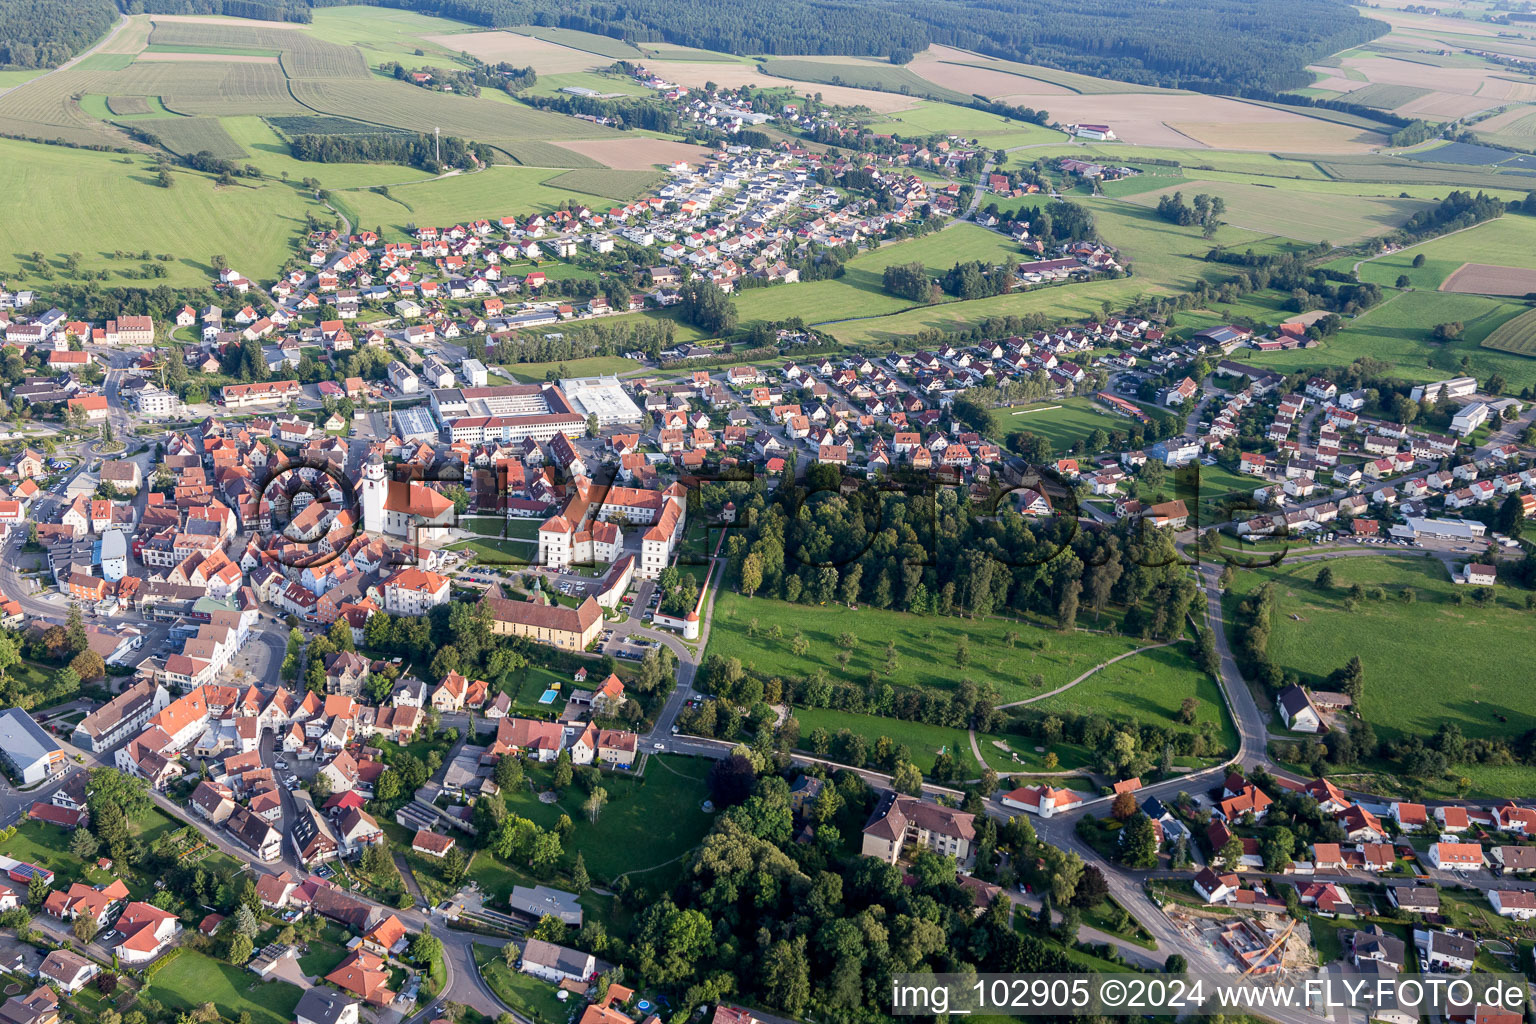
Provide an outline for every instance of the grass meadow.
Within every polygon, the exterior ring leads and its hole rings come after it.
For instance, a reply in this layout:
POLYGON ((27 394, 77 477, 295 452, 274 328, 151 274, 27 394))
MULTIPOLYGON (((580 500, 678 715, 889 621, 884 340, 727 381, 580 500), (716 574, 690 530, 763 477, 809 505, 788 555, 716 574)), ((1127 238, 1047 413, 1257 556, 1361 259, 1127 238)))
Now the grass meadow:
POLYGON ((922 616, 864 606, 855 612, 839 606, 830 609, 758 597, 749 599, 725 590, 717 597, 708 653, 738 658, 758 674, 796 677, 820 667, 834 680, 861 683, 872 670, 895 685, 950 691, 962 677, 995 687, 1004 702, 1025 698, 1067 682, 1100 663, 1139 645, 1133 638, 1082 631, 1066 634, 1025 622, 994 618, 974 621, 958 617, 922 616), (845 630, 859 638, 845 670, 838 664, 836 637, 845 630), (810 646, 805 656, 794 656, 788 640, 802 632, 810 646), (963 668, 956 664, 959 637, 969 639, 969 659, 963 668), (887 644, 895 644, 897 666, 888 676, 885 672, 887 644), (1036 673, 1044 678, 1039 691, 1028 682, 1036 673), (1006 636, 1010 631, 1019 634, 1014 646, 1008 647, 1006 636), (775 639, 770 632, 776 625, 782 637, 775 639))
POLYGON ((1481 343, 1501 325, 1527 310, 1526 304, 1517 300, 1435 291, 1407 291, 1389 295, 1387 300, 1346 324, 1345 328, 1313 349, 1271 353, 1243 352, 1244 361, 1285 372, 1347 365, 1366 355, 1390 364, 1394 376, 1408 381, 1429 381, 1463 373, 1459 364, 1464 355, 1469 361, 1469 373, 1483 379, 1496 371, 1503 374, 1514 391, 1536 383, 1536 360, 1483 347, 1481 343), (1434 325, 1452 320, 1463 323, 1463 334, 1455 341, 1444 345, 1430 341, 1434 325))
POLYGON ((1484 609, 1451 603, 1455 588, 1437 558, 1354 557, 1329 560, 1336 584, 1330 592, 1319 591, 1315 579, 1320 567, 1315 563, 1239 572, 1227 599, 1229 618, 1236 602, 1270 580, 1276 583, 1278 602, 1268 651, 1275 664, 1316 685, 1357 654, 1366 673, 1362 711, 1384 741, 1431 733, 1443 722, 1456 722, 1467 736, 1516 736, 1536 726, 1536 693, 1526 684, 1528 672, 1515 652, 1531 650, 1536 643, 1536 617, 1523 608, 1523 594, 1500 586, 1497 604, 1484 609), (1385 587, 1386 601, 1362 600, 1352 614, 1343 608, 1349 587, 1385 587), (1415 603, 1403 603, 1397 596, 1405 586, 1416 593, 1415 603))
POLYGON ((292 1020, 303 990, 285 981, 263 981, 247 971, 190 949, 175 952, 175 959, 159 969, 145 991, 172 1011, 190 1010, 206 1002, 212 1002, 224 1018, 234 1020, 247 1013, 255 1024, 281 1024, 292 1020))
POLYGON ((1104 668, 1068 690, 1029 705, 1032 709, 1128 719, 1183 730, 1198 730, 1210 723, 1230 753, 1237 751, 1238 739, 1216 681, 1195 666, 1186 645, 1149 650, 1104 668), (1177 719, 1183 700, 1192 697, 1199 701, 1194 726, 1182 725, 1177 719))
POLYGON ((0 163, 6 167, 7 186, 28 201, 8 206, 3 248, 0 248, 0 274, 12 286, 37 286, 42 280, 30 270, 30 262, 19 262, 34 249, 56 262, 70 252, 80 252, 80 267, 112 274, 103 285, 136 285, 142 260, 135 254, 148 249, 151 260, 167 270, 167 277, 153 279, 149 284, 206 287, 214 273, 210 256, 219 252, 258 281, 291 256, 293 239, 303 228, 306 209, 329 223, 333 216, 294 187, 276 181, 219 187, 210 176, 177 167, 173 172, 174 187, 161 189, 157 184, 148 157, 101 153, 0 139, 0 163), (175 258, 167 263, 153 260, 154 255, 169 253, 175 258), (130 259, 113 259, 119 249, 136 255, 130 259))
POLYGON ((1536 269, 1536 217, 1519 214, 1507 214, 1467 230, 1448 235, 1362 263, 1358 269, 1361 280, 1388 286, 1394 285, 1400 275, 1406 275, 1414 288, 1436 289, 1461 265, 1468 262, 1536 269), (1416 268, 1411 264, 1419 254, 1425 257, 1423 265, 1416 268))

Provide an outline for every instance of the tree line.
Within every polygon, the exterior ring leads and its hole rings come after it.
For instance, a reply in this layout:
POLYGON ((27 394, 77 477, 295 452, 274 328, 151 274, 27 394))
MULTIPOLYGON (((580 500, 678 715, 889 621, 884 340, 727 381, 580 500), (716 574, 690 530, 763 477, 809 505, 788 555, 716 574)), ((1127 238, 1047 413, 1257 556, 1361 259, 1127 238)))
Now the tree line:
POLYGON ((324 163, 397 163, 434 173, 450 168, 469 169, 491 162, 490 147, 454 136, 443 136, 439 140, 428 134, 393 132, 367 135, 301 134, 289 139, 291 152, 296 159, 324 163))
MULTIPOLYGON (((381 5, 417 10, 494 27, 534 24, 586 31, 628 41, 659 40, 740 54, 850 54, 879 56, 902 64, 933 42, 1086 74, 1146 84, 1234 93, 1245 89, 1281 92, 1312 84, 1304 65, 1320 57, 1366 42, 1389 31, 1385 23, 1367 19, 1339 0, 1296 0, 1291 4, 1255 7, 1240 0, 1188 0, 1162 5, 1131 5, 1103 0, 1086 5, 1068 0, 1001 0, 981 8, 954 0, 919 5, 883 0, 822 4, 806 0, 747 0, 724 8, 707 0, 632 0, 619 6, 592 0, 571 3, 548 0, 380 0, 381 5)), ((337 1, 317 0, 317 7, 337 1)))
POLYGON ((23 68, 42 68, 56 66, 89 47, 108 31, 118 19, 118 8, 111 0, 0 0, 0 64, 23 68))

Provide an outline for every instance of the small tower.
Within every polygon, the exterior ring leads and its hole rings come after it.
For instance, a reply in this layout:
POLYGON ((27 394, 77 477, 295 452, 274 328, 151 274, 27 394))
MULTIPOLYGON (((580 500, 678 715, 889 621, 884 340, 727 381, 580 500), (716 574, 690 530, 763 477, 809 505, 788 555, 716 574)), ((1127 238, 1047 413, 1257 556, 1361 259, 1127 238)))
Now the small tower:
POLYGON ((379 454, 375 452, 364 465, 361 500, 363 509, 363 523, 365 532, 377 534, 385 533, 385 502, 388 486, 384 464, 379 454))

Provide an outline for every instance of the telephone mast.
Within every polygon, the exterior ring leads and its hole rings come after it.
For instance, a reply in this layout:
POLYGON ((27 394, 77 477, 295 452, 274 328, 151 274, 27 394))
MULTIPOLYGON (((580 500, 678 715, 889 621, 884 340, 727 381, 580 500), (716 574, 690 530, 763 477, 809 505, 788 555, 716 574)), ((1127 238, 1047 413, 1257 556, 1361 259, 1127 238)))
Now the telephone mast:
POLYGON ((434 138, 435 162, 440 165, 441 161, 440 152, 440 128, 434 125, 434 138))

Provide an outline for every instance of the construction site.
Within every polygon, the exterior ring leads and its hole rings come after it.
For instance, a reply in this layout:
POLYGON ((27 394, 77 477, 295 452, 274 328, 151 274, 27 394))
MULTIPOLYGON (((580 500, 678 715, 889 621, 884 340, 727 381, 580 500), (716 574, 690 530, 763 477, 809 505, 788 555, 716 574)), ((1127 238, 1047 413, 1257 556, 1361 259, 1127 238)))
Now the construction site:
POLYGON ((1166 907, 1167 918, 1180 930, 1193 940, 1211 949, 1215 960, 1232 972, 1247 976, 1262 976, 1280 971, 1305 970, 1319 965, 1318 953, 1312 946, 1309 925, 1284 913, 1282 903, 1281 912, 1247 915, 1230 912, 1207 911, 1181 904, 1166 907))

